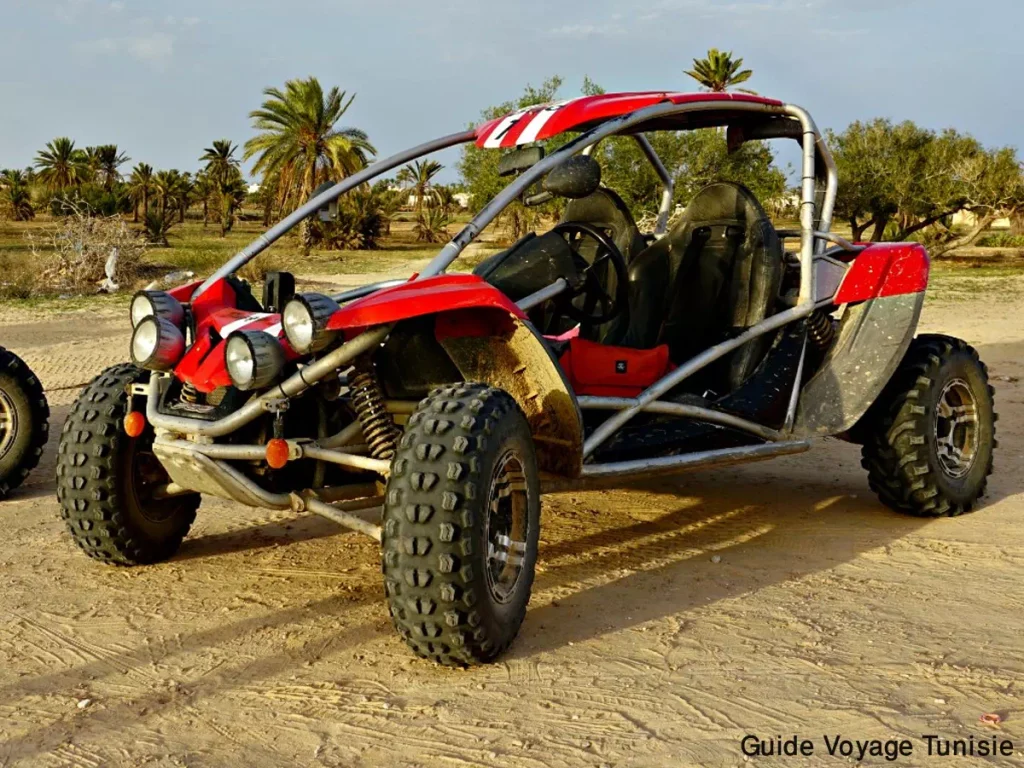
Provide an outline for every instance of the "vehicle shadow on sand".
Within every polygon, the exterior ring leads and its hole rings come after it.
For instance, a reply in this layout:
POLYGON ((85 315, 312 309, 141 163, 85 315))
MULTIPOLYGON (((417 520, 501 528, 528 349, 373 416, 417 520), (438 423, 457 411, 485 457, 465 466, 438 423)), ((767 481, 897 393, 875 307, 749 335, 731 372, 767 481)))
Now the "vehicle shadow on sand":
MULTIPOLYGON (((542 546, 535 604, 508 659, 558 652, 562 647, 672 615, 684 618, 689 611, 834 567, 913 532, 929 522, 894 515, 867 497, 862 482, 817 480, 788 485, 764 465, 642 485, 639 502, 633 491, 587 494, 574 503, 570 494, 553 498, 545 506, 546 545, 542 546), (602 522, 585 507, 589 502, 613 511, 618 503, 669 508, 665 514, 620 526, 621 512, 602 522), (710 563, 711 552, 722 557, 719 564, 710 563), (559 511, 570 511, 574 516, 559 520, 559 511)), ((77 713, 73 723, 63 720, 22 733, 0 744, 6 754, 19 759, 59 748, 73 730, 76 740, 116 730, 125 720, 145 721, 162 713, 193 707, 200 700, 287 675, 310 675, 313 679, 349 663, 345 659, 355 648, 372 643, 384 645, 386 653, 407 653, 388 622, 380 584, 366 579, 349 592, 180 636, 174 644, 150 643, 67 669, 19 679, 0 689, 0 698, 8 703, 50 691, 85 689, 139 667, 134 682, 145 687, 129 700, 108 699, 103 706, 77 713), (324 635, 315 656, 302 650, 267 646, 263 655, 224 663, 216 672, 182 676, 173 691, 141 676, 141 669, 201 650, 230 644, 275 629, 324 635), (340 616, 358 606, 373 606, 373 618, 354 621, 338 629, 324 618, 340 616)), ((215 549, 234 552, 247 547, 226 545, 234 534, 251 543, 245 531, 217 535, 215 549)), ((425 662, 413 666, 413 674, 447 676, 453 673, 425 662)), ((223 594, 229 599, 232 579, 242 579, 225 563, 223 594)), ((209 554, 202 538, 195 540, 196 556, 209 554)), ((453 685, 469 685, 475 676, 450 678, 453 685)))

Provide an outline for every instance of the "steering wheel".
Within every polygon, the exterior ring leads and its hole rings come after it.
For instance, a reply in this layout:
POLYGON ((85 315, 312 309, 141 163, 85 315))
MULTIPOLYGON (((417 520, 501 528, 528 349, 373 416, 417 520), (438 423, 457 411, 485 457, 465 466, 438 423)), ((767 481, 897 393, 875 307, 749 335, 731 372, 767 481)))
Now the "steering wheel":
POLYGON ((580 269, 581 279, 571 296, 572 300, 584 295, 583 307, 579 308, 570 300, 565 302, 562 308, 566 315, 578 322, 590 325, 601 325, 617 317, 628 305, 629 285, 628 265, 621 251, 605 233, 590 224, 579 222, 563 222, 551 229, 566 238, 572 251, 574 260, 580 269), (601 280, 602 268, 609 261, 616 274, 615 296, 610 295, 601 280), (578 250, 579 243, 585 238, 593 239, 598 246, 593 262, 588 263, 578 250), (600 306, 600 312, 594 312, 600 306))

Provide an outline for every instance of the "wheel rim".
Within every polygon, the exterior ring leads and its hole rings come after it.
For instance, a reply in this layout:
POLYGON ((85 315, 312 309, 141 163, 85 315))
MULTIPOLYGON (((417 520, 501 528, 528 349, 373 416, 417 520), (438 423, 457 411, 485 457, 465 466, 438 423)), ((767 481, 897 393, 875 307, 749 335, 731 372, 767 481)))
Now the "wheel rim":
POLYGON ((935 433, 937 457, 945 473, 950 477, 959 478, 967 474, 974 464, 978 448, 978 427, 977 404, 971 389, 966 381, 958 378, 947 382, 940 393, 935 414, 935 433))
POLYGON ((175 512, 174 504, 155 497, 155 492, 158 488, 165 487, 169 481, 169 477, 157 458, 152 452, 137 447, 133 452, 131 458, 131 487, 137 508, 145 519, 152 523, 162 523, 169 519, 175 512))
POLYGON ((487 543, 487 580, 492 597, 499 603, 508 602, 514 594, 524 569, 528 537, 528 499, 526 479, 522 461, 514 450, 507 450, 497 463, 490 483, 485 534, 487 543))
POLYGON ((17 411, 11 398, 5 391, 0 390, 0 458, 7 454, 14 442, 18 429, 18 422, 17 411))

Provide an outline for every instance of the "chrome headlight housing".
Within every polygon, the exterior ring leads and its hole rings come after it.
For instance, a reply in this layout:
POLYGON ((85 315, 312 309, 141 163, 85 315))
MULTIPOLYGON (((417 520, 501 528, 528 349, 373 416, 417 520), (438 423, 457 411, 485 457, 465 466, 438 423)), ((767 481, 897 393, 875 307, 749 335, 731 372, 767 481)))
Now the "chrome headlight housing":
POLYGON ((141 319, 136 326, 131 341, 131 360, 138 366, 149 370, 164 371, 173 368, 182 358, 185 348, 185 338, 180 328, 164 317, 151 315, 141 319))
POLYGON ((167 292, 160 291, 142 290, 133 296, 130 306, 130 317, 133 328, 138 326, 141 321, 148 317, 153 316, 166 319, 174 325, 181 328, 184 322, 184 308, 182 304, 167 292))
POLYGON ((294 350, 302 354, 314 353, 325 349, 337 336, 337 332, 328 330, 326 326, 332 315, 340 309, 338 303, 328 296, 317 293, 296 294, 287 302, 282 312, 282 325, 286 339, 294 350))
POLYGON ((284 351, 278 339, 262 331, 248 331, 242 330, 230 334, 225 345, 225 365, 230 378, 235 387, 243 391, 265 388, 278 378, 285 361, 284 351))

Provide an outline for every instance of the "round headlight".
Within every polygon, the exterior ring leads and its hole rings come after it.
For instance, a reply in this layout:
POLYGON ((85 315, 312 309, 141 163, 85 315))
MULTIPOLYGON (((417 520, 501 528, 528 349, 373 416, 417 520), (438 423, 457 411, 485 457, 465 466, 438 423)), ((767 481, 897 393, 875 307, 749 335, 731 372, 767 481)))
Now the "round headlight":
POLYGON ((137 327, 140 322, 147 317, 153 316, 166 319, 177 327, 182 327, 184 319, 184 308, 182 304, 167 292, 159 291, 140 291, 133 297, 130 307, 130 315, 133 328, 137 327))
POLYGON ((333 299, 325 295, 316 293, 297 294, 287 302, 282 313, 282 325, 286 338, 293 349, 302 354, 317 352, 327 347, 337 337, 337 332, 326 330, 327 322, 340 307, 333 299))
POLYGON ((173 368, 183 356, 185 347, 185 340, 181 330, 175 325, 165 318, 156 316, 149 316, 142 319, 135 328, 131 342, 131 358, 136 365, 151 370, 163 371, 173 368))
POLYGON ((283 348, 276 338, 262 331, 236 331, 229 336, 225 348, 225 364, 230 378, 235 387, 241 390, 261 389, 274 382, 280 373, 285 361, 283 348))

